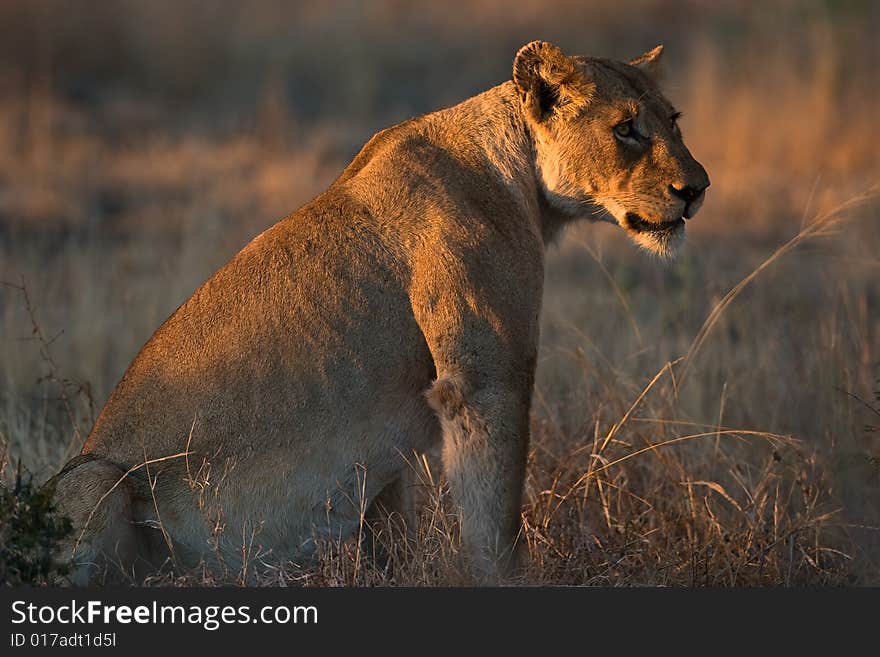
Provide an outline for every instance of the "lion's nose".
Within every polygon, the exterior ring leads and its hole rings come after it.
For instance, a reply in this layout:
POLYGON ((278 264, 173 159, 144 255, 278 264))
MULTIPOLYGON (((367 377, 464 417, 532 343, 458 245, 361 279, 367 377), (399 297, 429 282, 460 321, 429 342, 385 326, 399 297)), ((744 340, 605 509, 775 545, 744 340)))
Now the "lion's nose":
POLYGON ((708 182, 695 185, 687 185, 680 188, 670 184, 669 189, 671 196, 685 201, 685 209, 683 213, 684 217, 689 218, 695 213, 699 206, 706 188, 710 185, 708 182))
POLYGON ((701 196, 708 185, 693 186, 689 185, 680 188, 670 185, 670 193, 675 197, 677 197, 683 200, 688 204, 694 201, 701 196))

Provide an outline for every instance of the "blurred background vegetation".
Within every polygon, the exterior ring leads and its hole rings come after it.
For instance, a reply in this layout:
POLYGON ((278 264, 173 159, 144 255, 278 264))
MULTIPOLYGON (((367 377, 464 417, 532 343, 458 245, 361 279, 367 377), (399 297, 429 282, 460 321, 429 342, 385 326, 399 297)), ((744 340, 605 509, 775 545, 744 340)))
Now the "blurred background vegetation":
POLYGON ((880 582, 880 446, 876 426, 880 365, 880 230, 877 201, 860 204, 832 234, 806 243, 762 273, 720 316, 681 387, 666 375, 600 455, 582 447, 607 434, 664 364, 685 354, 698 330, 721 297, 812 219, 877 185, 880 175, 877 110, 880 99, 880 4, 866 0, 734 1, 488 0, 454 3, 404 1, 147 0, 6 0, 0 4, 0 281, 0 421, 0 463, 21 461, 42 480, 78 450, 96 412, 148 336, 200 283, 253 236, 324 189, 373 133, 406 117, 450 105, 509 78, 513 55, 521 44, 540 37, 572 53, 629 59, 661 42, 665 45, 665 91, 682 111, 685 140, 714 181, 703 210, 688 226, 688 248, 675 264, 666 266, 638 252, 613 226, 585 224, 572 229, 550 253, 525 515, 536 581, 716 584, 880 582), (585 472, 643 445, 679 438, 697 427, 717 428, 718 434, 631 460, 580 481, 585 472), (788 452, 774 443, 721 432, 724 426, 785 435, 788 452), (566 513, 542 515, 558 484, 567 480, 577 493, 558 502, 566 513))

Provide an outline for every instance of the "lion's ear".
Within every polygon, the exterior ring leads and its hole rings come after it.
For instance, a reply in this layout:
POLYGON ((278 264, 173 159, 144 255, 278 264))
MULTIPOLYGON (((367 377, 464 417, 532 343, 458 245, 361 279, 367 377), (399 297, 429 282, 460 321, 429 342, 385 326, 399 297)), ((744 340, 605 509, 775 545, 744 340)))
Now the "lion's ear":
POLYGON ((572 116, 588 104, 594 86, 586 81, 574 61, 555 45, 541 41, 534 41, 520 48, 515 57, 513 67, 513 81, 527 114, 534 120, 540 123, 553 116, 572 116))
POLYGON ((662 56, 664 49, 664 45, 659 45, 655 47, 629 62, 630 65, 640 68, 644 72, 652 78, 659 79, 662 75, 662 56))

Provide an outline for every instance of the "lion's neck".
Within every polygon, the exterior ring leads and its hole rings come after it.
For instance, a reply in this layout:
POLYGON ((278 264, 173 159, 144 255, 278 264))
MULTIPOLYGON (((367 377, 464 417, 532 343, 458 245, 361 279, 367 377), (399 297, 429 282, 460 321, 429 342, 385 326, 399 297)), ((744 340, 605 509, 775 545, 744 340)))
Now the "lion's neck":
POLYGON ((433 125, 445 133, 444 140, 466 157, 488 162, 497 173, 503 186, 512 196, 527 218, 533 222, 545 243, 550 241, 564 222, 564 218, 553 212, 544 199, 538 181, 536 171, 534 138, 524 116, 512 82, 507 82, 434 115, 439 119, 433 125))

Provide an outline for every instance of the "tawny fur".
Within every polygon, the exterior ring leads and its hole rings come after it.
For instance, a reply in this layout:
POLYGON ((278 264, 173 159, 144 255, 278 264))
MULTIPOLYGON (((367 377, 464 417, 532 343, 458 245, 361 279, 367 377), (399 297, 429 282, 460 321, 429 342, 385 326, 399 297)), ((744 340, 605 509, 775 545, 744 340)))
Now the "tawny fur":
MULTIPOLYGON (((78 459, 56 479, 62 510, 75 520, 77 580, 86 582, 101 560, 118 562, 128 571, 139 561, 156 561, 169 541, 178 562, 237 565, 248 534, 277 561, 308 556, 317 537, 346 537, 357 528, 362 508, 405 471, 407 455, 441 445, 446 475, 461 511, 463 551, 472 573, 491 580, 503 576, 514 563, 528 436, 528 419, 536 359, 545 246, 565 223, 584 217, 618 221, 641 245, 664 254, 673 248, 683 229, 663 234, 636 230, 628 212, 652 224, 681 218, 686 206, 669 188, 705 188, 709 178, 687 150, 671 118, 672 108, 649 76, 634 65, 566 55, 550 44, 535 41, 517 53, 512 80, 449 108, 392 127, 375 135, 325 193, 262 233, 202 285, 149 339, 109 398, 78 459), (628 118, 646 141, 638 148, 615 137, 614 127, 628 118), (153 466, 124 474, 146 460, 153 466)), ((658 48, 639 59, 639 66, 655 65, 658 48)))

